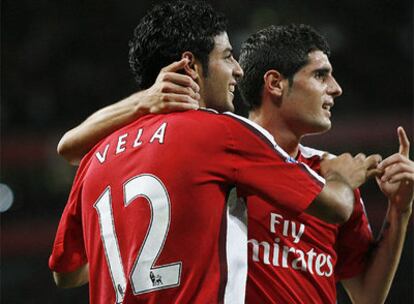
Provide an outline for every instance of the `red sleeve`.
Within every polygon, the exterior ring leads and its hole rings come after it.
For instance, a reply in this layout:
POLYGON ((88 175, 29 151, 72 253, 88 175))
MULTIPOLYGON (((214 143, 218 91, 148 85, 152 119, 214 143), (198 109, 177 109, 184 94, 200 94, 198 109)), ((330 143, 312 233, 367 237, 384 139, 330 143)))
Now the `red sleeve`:
POLYGON ((70 195, 60 220, 51 254, 49 258, 49 267, 52 271, 59 272, 70 272, 75 270, 81 266, 87 263, 83 234, 81 210, 81 199, 83 179, 83 174, 85 170, 82 170, 82 162, 75 177, 75 178, 70 195))
POLYGON ((367 260, 367 254, 373 242, 373 237, 365 211, 365 208, 359 191, 355 190, 355 204, 353 213, 350 219, 345 224, 340 227, 336 246, 336 250, 338 254, 338 258, 335 270, 336 280, 338 281, 354 277, 360 273, 365 269, 367 260))
POLYGON ((294 215, 302 213, 322 190, 324 185, 324 180, 306 165, 298 162, 293 159, 275 143, 273 137, 266 131, 259 126, 247 121, 239 121, 235 119, 232 124, 228 124, 232 138, 234 149, 234 159, 233 161, 236 166, 235 178, 238 189, 238 195, 243 196, 254 194, 294 215))

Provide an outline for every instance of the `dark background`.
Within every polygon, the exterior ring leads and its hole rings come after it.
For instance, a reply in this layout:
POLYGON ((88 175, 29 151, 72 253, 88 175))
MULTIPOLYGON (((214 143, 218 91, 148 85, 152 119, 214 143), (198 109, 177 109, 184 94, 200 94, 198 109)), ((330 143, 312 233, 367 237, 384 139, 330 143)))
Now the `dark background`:
MULTIPOLYGON (((134 82, 129 70, 127 58, 128 50, 127 44, 135 25, 155 1, 90 1, 2 0, 1 5, 1 159, 0 183, 8 184, 12 189, 15 197, 13 206, 1 215, 1 303, 88 303, 87 287, 71 290, 59 290, 54 286, 47 263, 59 217, 65 205, 75 170, 55 154, 59 139, 66 130, 73 127, 99 108, 134 93, 134 82)), ((350 152, 381 153, 384 157, 398 151, 396 128, 402 124, 413 141, 413 4, 411 0, 376 1, 372 0, 312 1, 287 0, 257 1, 227 1, 211 1, 215 8, 224 12, 230 20, 229 34, 237 54, 240 43, 252 32, 269 24, 308 23, 327 36, 332 48, 332 61, 335 75, 344 92, 333 109, 333 128, 328 134, 307 138, 306 143, 335 153, 350 152)), ((387 303, 414 303, 413 286, 413 221, 411 220, 402 260, 387 303)), ((372 180, 362 188, 371 224, 375 234, 380 230, 387 203, 372 180)), ((339 303, 347 303, 341 294, 339 303)), ((243 108, 238 105, 239 113, 244 113, 243 108)))

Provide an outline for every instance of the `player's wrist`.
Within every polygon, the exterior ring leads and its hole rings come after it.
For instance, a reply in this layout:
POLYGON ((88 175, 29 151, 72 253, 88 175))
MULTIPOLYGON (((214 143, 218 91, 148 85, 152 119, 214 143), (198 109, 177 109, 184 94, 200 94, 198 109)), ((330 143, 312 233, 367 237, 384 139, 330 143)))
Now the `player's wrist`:
POLYGON ((412 202, 406 206, 399 206, 398 204, 394 203, 390 200, 390 212, 394 213, 397 216, 401 218, 410 218, 410 217, 412 213, 412 202))
POLYGON ((144 91, 140 91, 133 94, 129 97, 129 102, 132 107, 132 111, 135 117, 138 118, 142 116, 150 113, 150 105, 147 101, 150 97, 150 96, 147 91, 149 90, 142 90, 144 91))
POLYGON ((352 190, 352 187, 348 181, 339 173, 335 171, 330 171, 326 173, 324 178, 326 182, 333 182, 341 184, 343 184, 343 186, 348 188, 352 190))

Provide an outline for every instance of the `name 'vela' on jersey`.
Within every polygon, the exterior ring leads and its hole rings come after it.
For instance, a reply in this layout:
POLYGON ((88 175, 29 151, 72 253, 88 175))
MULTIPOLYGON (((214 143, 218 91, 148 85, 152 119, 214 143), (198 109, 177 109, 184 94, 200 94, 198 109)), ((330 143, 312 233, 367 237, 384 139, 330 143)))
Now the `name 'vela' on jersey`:
POLYGON ((72 271, 88 261, 90 276, 90 303, 243 303, 245 299, 245 287, 247 271, 247 260, 246 251, 239 248, 247 246, 246 232, 237 216, 238 206, 229 206, 226 201, 229 191, 235 186, 242 195, 256 194, 273 204, 297 214, 302 212, 320 192, 324 181, 303 166, 294 162, 278 149, 270 137, 258 127, 235 116, 217 114, 205 111, 191 111, 187 112, 143 117, 105 138, 82 160, 66 207, 59 225, 49 265, 54 270, 60 272, 72 271), (296 184, 303 190, 297 191, 296 184))

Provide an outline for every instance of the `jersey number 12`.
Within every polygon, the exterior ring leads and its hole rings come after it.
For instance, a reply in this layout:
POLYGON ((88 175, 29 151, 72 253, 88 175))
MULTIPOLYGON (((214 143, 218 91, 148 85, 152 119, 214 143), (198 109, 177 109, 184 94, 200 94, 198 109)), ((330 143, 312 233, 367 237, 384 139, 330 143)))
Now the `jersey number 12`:
MULTIPOLYGON (((136 295, 166 288, 174 287, 180 285, 181 267, 181 262, 178 262, 166 265, 154 266, 162 250, 169 230, 170 222, 170 202, 168 193, 164 185, 156 176, 148 174, 143 174, 132 178, 124 184, 124 207, 126 208, 139 197, 144 197, 149 204, 151 211, 151 217, 145 238, 136 258, 129 278, 133 292, 136 295)), ((99 217, 101 237, 106 255, 107 262, 116 295, 116 303, 121 303, 124 297, 126 282, 126 278, 123 266, 113 219, 111 190, 109 185, 94 204, 99 217)))

